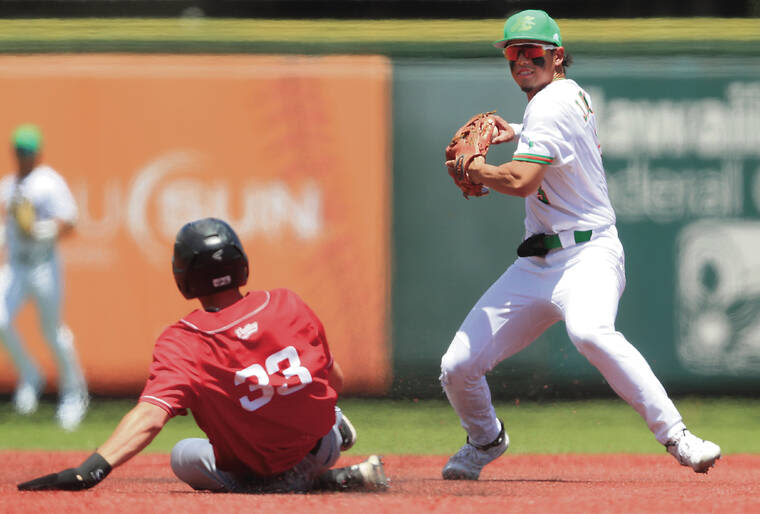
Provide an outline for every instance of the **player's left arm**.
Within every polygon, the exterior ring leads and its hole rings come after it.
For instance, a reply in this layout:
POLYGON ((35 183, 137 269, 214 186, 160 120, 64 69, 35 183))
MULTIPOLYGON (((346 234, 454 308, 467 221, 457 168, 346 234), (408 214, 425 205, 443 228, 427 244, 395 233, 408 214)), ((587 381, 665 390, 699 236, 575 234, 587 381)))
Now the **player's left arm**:
POLYGON ((327 380, 329 385, 340 395, 344 385, 344 375, 342 369, 332 356, 327 339, 323 323, 320 319, 305 302, 292 291, 288 292, 295 298, 305 314, 311 321, 317 332, 316 336, 320 343, 330 364, 329 364, 327 380))
POLYGON ((141 451, 152 441, 171 417, 166 411, 155 405, 140 401, 130 412, 125 415, 110 437, 78 467, 43 476, 17 485, 19 490, 78 490, 91 488, 99 483, 116 467, 124 463, 141 451))
POLYGON ((74 225, 71 221, 55 218, 50 218, 43 220, 39 220, 34 223, 31 228, 31 234, 36 240, 41 241, 52 239, 60 238, 73 231, 74 225))
POLYGON ((344 376, 341 368, 335 360, 333 364, 328 373, 328 383, 336 392, 340 394, 343 388, 344 384, 344 376))
POLYGON ((65 180, 59 175, 54 174, 50 178, 49 190, 47 192, 47 198, 46 202, 50 208, 50 216, 46 219, 40 220, 35 223, 32 229, 33 235, 35 239, 42 240, 60 238, 72 233, 77 223, 78 213, 78 208, 74 197, 65 180))
POLYGON ((496 166, 487 164, 484 158, 478 157, 470 164, 469 173, 473 181, 483 184, 489 188, 504 194, 526 198, 536 192, 541 184, 546 171, 547 165, 523 161, 512 161, 496 166))

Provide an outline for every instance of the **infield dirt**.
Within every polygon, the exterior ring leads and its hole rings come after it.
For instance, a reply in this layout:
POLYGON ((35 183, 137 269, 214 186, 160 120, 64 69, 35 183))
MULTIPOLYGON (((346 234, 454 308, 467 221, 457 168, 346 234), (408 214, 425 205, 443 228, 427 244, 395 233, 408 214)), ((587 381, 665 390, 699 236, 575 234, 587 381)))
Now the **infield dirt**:
MULTIPOLYGON (((702 475, 680 466, 668 455, 506 455, 487 467, 478 482, 453 482, 440 479, 440 470, 446 460, 444 456, 427 457, 390 455, 383 458, 392 487, 385 493, 324 493, 258 496, 195 492, 175 478, 170 469, 168 455, 156 454, 140 455, 116 470, 96 488, 81 492, 18 492, 15 483, 76 465, 88 455, 80 452, 0 452, 3 465, 0 471, 0 513, 78 512, 139 513, 145 512, 224 513, 244 511, 281 512, 293 511, 326 513, 433 512, 451 513, 470 512, 612 513, 651 512, 760 512, 760 455, 731 455, 723 457, 709 474, 702 475)), ((361 456, 342 457, 339 466, 359 461, 361 456)))

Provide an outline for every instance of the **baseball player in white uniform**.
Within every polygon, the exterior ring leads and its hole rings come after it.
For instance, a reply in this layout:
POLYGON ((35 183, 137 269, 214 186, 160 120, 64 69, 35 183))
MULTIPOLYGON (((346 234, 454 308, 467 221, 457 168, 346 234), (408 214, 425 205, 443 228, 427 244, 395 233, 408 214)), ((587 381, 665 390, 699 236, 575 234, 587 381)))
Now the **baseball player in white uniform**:
MULTIPOLYGON (((589 95, 564 73, 571 60, 563 47, 559 27, 543 10, 526 10, 509 17, 504 25, 504 39, 494 43, 507 57, 513 79, 529 99, 522 123, 511 125, 496 115, 497 134, 491 142, 500 143, 519 138, 513 160, 498 166, 487 164, 482 156, 473 160, 468 169, 470 179, 496 192, 526 198, 525 240, 518 248, 518 259, 492 284, 466 316, 441 361, 441 383, 467 434, 467 442, 446 464, 442 472, 444 479, 477 479, 483 467, 506 451, 509 441, 502 422, 496 416, 485 374, 500 362, 525 348, 555 322, 563 320, 572 343, 602 374, 613 390, 642 416, 657 440, 683 465, 692 467, 696 472, 706 472, 720 456, 720 447, 688 432, 679 413, 644 358, 614 327, 619 300, 625 286, 624 254, 615 226, 615 215, 608 196, 594 111, 589 95)), ((455 161, 446 161, 448 167, 454 167, 455 161)))
POLYGON ((57 238, 73 229, 77 216, 77 206, 65 181, 53 168, 40 163, 41 133, 35 125, 23 124, 13 132, 12 142, 18 165, 17 173, 4 177, 0 182, 0 204, 5 215, 4 236, 6 258, 0 295, 0 338, 4 342, 19 373, 19 377, 14 397, 14 405, 18 413, 30 414, 36 411, 40 395, 45 385, 45 379, 25 348, 13 324, 14 318, 25 300, 31 296, 37 306, 43 335, 53 351, 59 370, 59 402, 56 414, 59 423, 65 430, 74 430, 80 423, 87 410, 89 399, 86 383, 73 342, 71 331, 61 323, 62 284, 60 264, 56 249, 57 238))

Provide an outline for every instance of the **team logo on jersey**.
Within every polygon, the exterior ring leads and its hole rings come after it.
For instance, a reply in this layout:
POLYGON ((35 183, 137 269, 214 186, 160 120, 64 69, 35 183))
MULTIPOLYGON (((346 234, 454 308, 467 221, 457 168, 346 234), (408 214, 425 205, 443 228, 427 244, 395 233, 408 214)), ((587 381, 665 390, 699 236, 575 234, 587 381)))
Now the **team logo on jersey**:
POLYGON ((537 193, 537 196, 538 200, 548 205, 550 204, 549 200, 544 190, 539 186, 537 193))
POLYGON ((579 97, 583 103, 582 105, 576 98, 575 102, 581 110, 584 121, 588 121, 589 116, 594 113, 591 107, 590 102, 586 96, 582 91, 579 91, 579 97))
POLYGON ((237 337, 241 339, 248 339, 252 335, 258 331, 258 322, 254 322, 246 325, 245 326, 239 327, 235 330, 237 337))

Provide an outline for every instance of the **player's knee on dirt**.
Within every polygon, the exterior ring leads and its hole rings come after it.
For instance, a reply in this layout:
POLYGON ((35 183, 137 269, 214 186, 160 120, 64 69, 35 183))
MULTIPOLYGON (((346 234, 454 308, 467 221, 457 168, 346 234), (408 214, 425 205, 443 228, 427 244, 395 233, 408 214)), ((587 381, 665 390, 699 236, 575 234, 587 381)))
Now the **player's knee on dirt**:
POLYGON ((215 465, 212 447, 208 440, 200 438, 189 438, 178 442, 171 451, 170 462, 172 470, 179 479, 197 490, 213 490, 218 491, 228 488, 229 484, 225 484, 221 479, 215 465))

